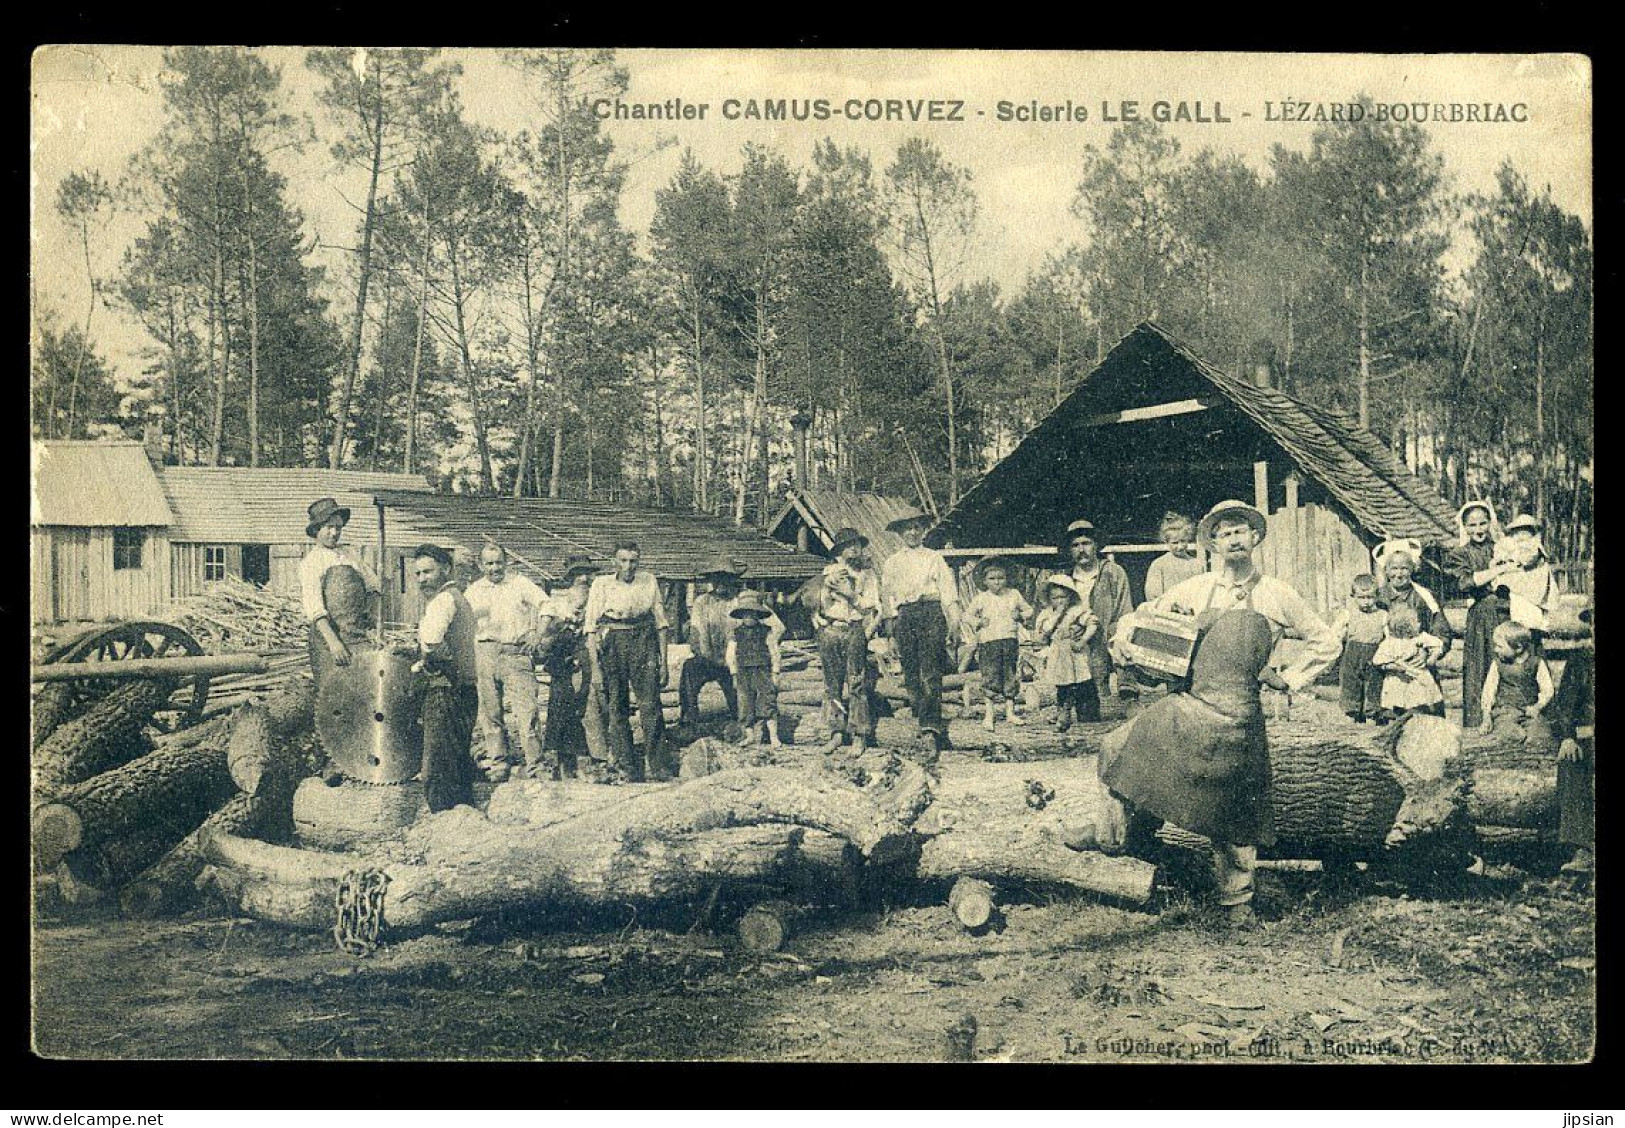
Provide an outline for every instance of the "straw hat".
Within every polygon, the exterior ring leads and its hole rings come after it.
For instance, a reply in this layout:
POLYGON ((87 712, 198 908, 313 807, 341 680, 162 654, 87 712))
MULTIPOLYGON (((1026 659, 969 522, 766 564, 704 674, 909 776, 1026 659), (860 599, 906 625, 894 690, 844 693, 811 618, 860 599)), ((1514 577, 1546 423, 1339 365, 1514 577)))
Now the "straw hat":
POLYGON ((1198 525, 1198 541, 1204 545, 1210 545, 1214 528, 1221 518, 1239 518, 1253 528, 1261 541, 1267 533, 1267 522, 1262 512, 1254 506, 1239 500, 1232 499, 1219 502, 1204 515, 1198 525))

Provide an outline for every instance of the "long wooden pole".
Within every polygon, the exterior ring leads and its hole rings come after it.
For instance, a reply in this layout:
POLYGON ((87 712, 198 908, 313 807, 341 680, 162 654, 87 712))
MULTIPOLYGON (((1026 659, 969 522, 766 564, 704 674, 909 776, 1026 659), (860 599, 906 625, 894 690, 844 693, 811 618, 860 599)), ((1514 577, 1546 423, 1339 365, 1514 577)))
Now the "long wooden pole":
POLYGON ((36 683, 86 679, 142 679, 181 678, 200 675, 209 676, 232 673, 265 673, 270 665, 265 657, 255 654, 229 654, 109 661, 51 663, 33 667, 30 679, 36 683))

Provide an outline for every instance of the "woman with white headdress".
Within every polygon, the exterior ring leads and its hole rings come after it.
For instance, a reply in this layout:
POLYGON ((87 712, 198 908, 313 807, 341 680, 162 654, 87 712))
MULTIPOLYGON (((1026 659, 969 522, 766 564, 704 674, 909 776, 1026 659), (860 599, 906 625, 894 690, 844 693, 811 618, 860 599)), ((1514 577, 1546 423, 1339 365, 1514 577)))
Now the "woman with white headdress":
POLYGON ((1495 583, 1513 565, 1495 560, 1495 547, 1501 536, 1496 516, 1489 502, 1475 499, 1462 506, 1457 515, 1459 543, 1445 555, 1443 571, 1453 580, 1458 595, 1471 600, 1462 641, 1463 699, 1463 727, 1474 728, 1482 721, 1481 699, 1484 683, 1493 660, 1492 637, 1495 627, 1508 618, 1508 602, 1495 583))
POLYGON ((1414 575, 1421 562, 1422 544, 1414 538, 1394 538, 1379 544, 1372 553, 1375 570, 1379 580, 1379 604, 1388 611, 1404 605, 1415 611, 1421 631, 1440 640, 1443 644, 1435 656, 1435 663, 1447 653, 1454 635, 1438 600, 1431 591, 1414 580, 1414 575))

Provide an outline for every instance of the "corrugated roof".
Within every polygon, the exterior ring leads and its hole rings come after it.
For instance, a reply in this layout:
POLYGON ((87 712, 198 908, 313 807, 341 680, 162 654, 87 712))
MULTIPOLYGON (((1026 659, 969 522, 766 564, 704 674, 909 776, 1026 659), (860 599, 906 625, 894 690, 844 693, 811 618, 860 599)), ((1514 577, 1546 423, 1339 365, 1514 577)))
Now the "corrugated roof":
POLYGON ((1046 443, 1063 440, 1069 420, 1079 413, 1075 401, 1091 395, 1091 386, 1102 374, 1128 364, 1143 372, 1156 372, 1157 366, 1147 360, 1147 352, 1169 354, 1208 383, 1271 438, 1307 477, 1321 485, 1367 532, 1382 537, 1415 537, 1430 544, 1455 538, 1454 512, 1437 492, 1403 468, 1375 435, 1344 414, 1310 406, 1274 388, 1261 388, 1217 370, 1152 322, 1144 322, 1122 339, 1080 385, 1035 428, 1004 461, 962 497, 954 511, 944 516, 938 528, 951 529, 972 514, 997 505, 1002 468, 1039 457, 1046 443))
POLYGON ((783 528, 792 514, 797 514, 814 533, 825 549, 829 547, 836 532, 843 528, 854 528, 869 540, 869 553, 875 565, 880 565, 893 553, 905 547, 901 535, 885 528, 889 522, 914 511, 914 507, 905 502, 883 495, 871 493, 850 493, 827 490, 792 489, 784 507, 770 525, 770 530, 775 537, 785 536, 783 528))
POLYGON ((108 527, 112 526, 141 527, 168 526, 174 521, 172 512, 142 444, 137 442, 39 441, 33 444, 33 484, 30 521, 35 525, 108 527))
POLYGON ((159 467, 157 474, 175 515, 173 541, 207 543, 281 543, 304 542, 308 506, 317 499, 332 496, 341 504, 358 511, 352 518, 359 523, 369 518, 374 493, 381 490, 429 492, 431 488, 423 476, 365 471, 337 471, 309 468, 159 467))
POLYGON ((664 579, 696 579, 710 560, 720 555, 735 559, 745 566, 747 581, 768 580, 802 581, 822 571, 824 559, 786 547, 755 528, 737 526, 725 519, 679 511, 552 499, 483 497, 379 491, 377 498, 389 507, 390 541, 401 543, 393 528, 399 514, 417 523, 426 539, 478 550, 489 536, 530 566, 524 570, 543 580, 559 578, 565 556, 582 553, 599 562, 612 560, 615 541, 628 538, 639 542, 642 563, 664 579))

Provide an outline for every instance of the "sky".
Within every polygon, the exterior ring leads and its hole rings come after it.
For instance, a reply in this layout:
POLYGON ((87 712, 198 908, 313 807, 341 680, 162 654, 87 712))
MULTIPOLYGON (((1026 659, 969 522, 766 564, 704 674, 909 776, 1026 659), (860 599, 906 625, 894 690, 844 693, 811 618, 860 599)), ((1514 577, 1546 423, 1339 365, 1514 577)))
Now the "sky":
MULTIPOLYGON (((605 120, 604 128, 628 168, 620 218, 645 244, 657 190, 669 183, 685 150, 724 175, 738 170, 746 142, 775 146, 796 166, 807 167, 813 146, 824 137, 869 151, 879 172, 906 138, 923 135, 969 172, 980 204, 971 275, 991 277, 1009 295, 1052 254, 1085 237, 1071 206, 1086 145, 1104 146, 1115 123, 1133 113, 1187 115, 1167 127, 1187 155, 1203 148, 1236 155, 1262 171, 1274 145, 1306 149, 1317 123, 1364 92, 1394 113, 1424 109, 1427 129, 1455 192, 1489 192, 1503 160, 1589 226, 1592 220, 1591 79, 1589 60, 1579 56, 1318 55, 1219 53, 728 50, 620 50, 616 60, 631 73, 624 102, 644 106, 680 99, 705 115, 677 121, 605 120), (750 107, 777 98, 828 102, 828 121, 770 121, 748 118, 750 107), (1000 106, 1030 108, 1034 104, 1062 108, 1058 121, 1000 120, 1000 106), (886 120, 889 101, 905 120, 886 120)), ((72 170, 119 180, 162 125, 161 48, 59 45, 37 51, 33 65, 30 222, 34 293, 64 316, 82 322, 90 293, 77 236, 51 208, 58 184, 72 170)), ((338 165, 322 143, 275 159, 322 263, 336 279, 355 233, 364 174, 338 165)), ((526 82, 490 49, 449 49, 445 56, 463 66, 459 88, 471 119, 510 134, 537 124, 526 82)), ((327 137, 337 130, 315 99, 316 82, 300 48, 265 48, 265 60, 282 71, 285 110, 310 116, 327 137)), ((146 337, 129 316, 103 306, 94 312, 93 337, 123 378, 139 370, 146 337)), ((96 233, 92 269, 109 278, 145 223, 126 212, 96 233)), ((340 311, 348 304, 335 282, 330 297, 340 311)))

